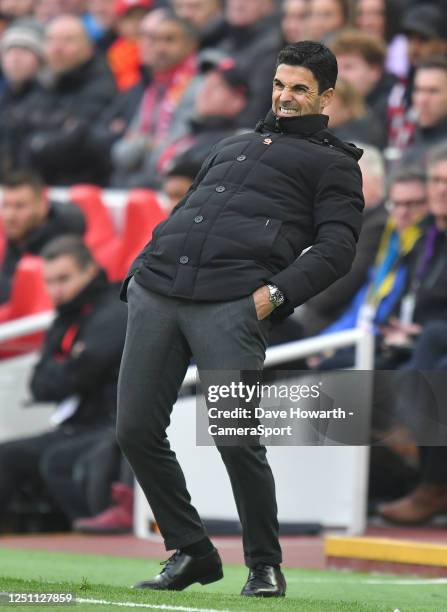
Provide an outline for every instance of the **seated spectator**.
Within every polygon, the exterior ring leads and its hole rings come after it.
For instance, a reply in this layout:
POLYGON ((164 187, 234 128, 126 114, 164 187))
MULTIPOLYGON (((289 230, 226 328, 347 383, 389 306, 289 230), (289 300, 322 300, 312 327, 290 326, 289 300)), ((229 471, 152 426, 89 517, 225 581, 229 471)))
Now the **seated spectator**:
POLYGON ((196 27, 199 32, 200 39, 199 48, 201 49, 218 46, 228 33, 228 25, 224 17, 223 5, 221 0, 173 0, 171 2, 173 9, 177 15, 189 21, 196 27))
MULTIPOLYGON (((438 444, 431 446, 419 446, 420 476, 418 485, 409 493, 399 499, 379 505, 377 509, 378 515, 391 522, 402 525, 424 524, 439 514, 446 514, 447 486, 447 445, 438 445, 442 442, 447 443, 442 433, 440 433, 441 439, 433 432, 430 437, 432 442, 438 444)), ((421 440, 421 432, 427 429, 427 422, 436 410, 432 395, 428 401, 426 397, 419 399, 418 388, 420 371, 435 370, 447 371, 447 322, 443 320, 430 322, 423 330, 415 345, 412 359, 405 365, 403 373, 408 375, 402 377, 399 384, 401 394, 405 394, 405 398, 410 401, 405 405, 406 412, 399 415, 401 419, 400 424, 408 425, 416 440, 421 440), (415 415, 416 410, 419 414, 415 415)), ((430 428, 439 426, 439 419, 445 415, 445 406, 439 406, 441 414, 434 414, 430 428)), ((445 376, 438 378, 438 381, 445 380, 445 376)))
POLYGON ((374 113, 365 106, 364 101, 357 90, 352 85, 349 81, 339 78, 337 81, 337 86, 330 104, 325 110, 326 113, 329 117, 329 127, 339 139, 346 141, 360 141, 373 146, 383 148, 386 143, 386 138, 385 131, 382 124, 374 113))
POLYGON ((395 75, 400 78, 405 78, 409 70, 409 64, 406 39, 401 33, 401 22, 403 3, 399 0, 356 0, 354 7, 354 22, 357 28, 385 43, 387 48, 385 66, 387 71, 395 75))
POLYGON ((0 180, 16 166, 20 156, 17 147, 17 142, 21 143, 25 130, 20 137, 21 129, 26 130, 26 119, 32 107, 33 95, 40 89, 37 80, 39 72, 43 64, 43 31, 39 24, 29 19, 22 19, 17 21, 6 30, 1 40, 1 68, 5 82, 5 86, 0 96, 0 180))
POLYGON ((305 39, 306 31, 306 21, 308 13, 308 0, 284 0, 282 7, 282 17, 281 26, 284 46, 298 42, 305 39))
MULTIPOLYGON (((402 167, 392 176, 390 181, 388 201, 389 217, 383 231, 374 264, 370 269, 366 283, 360 288, 347 308, 335 322, 320 333, 327 334, 357 327, 363 327, 382 334, 382 342, 376 342, 376 368, 385 367, 391 369, 400 363, 401 355, 392 353, 388 358, 387 348, 392 340, 392 332, 385 324, 395 320, 393 316, 402 303, 410 273, 411 262, 410 258, 422 233, 422 224, 427 212, 427 198, 425 177, 419 170, 402 167)), ((350 347, 338 351, 319 365, 319 369, 332 369, 354 366, 354 349, 350 347)))
POLYGON ((40 358, 31 376, 30 387, 35 402, 58 402, 51 420, 53 427, 45 432, 34 436, 6 442, 0 445, 0 510, 6 511, 15 494, 25 482, 43 481, 52 498, 69 519, 73 520, 87 514, 85 487, 96 497, 97 509, 108 505, 110 483, 103 478, 104 465, 93 466, 95 473, 81 474, 78 465, 84 454, 106 439, 114 429, 117 378, 124 342, 126 323, 126 310, 117 298, 104 273, 96 264, 80 237, 66 236, 55 240, 43 250, 45 280, 56 307, 57 317, 48 331, 40 358))
POLYGON ((386 145, 387 135, 387 121, 389 100, 396 83, 396 78, 385 70, 385 45, 376 38, 366 33, 353 30, 345 30, 334 37, 330 46, 337 58, 339 73, 340 77, 347 80, 357 91, 362 97, 367 105, 381 122, 383 134, 383 144, 386 145))
POLYGON ((189 124, 189 133, 168 147, 161 156, 158 166, 158 170, 163 173, 165 166, 175 157, 181 154, 183 158, 188 160, 200 166, 208 155, 211 148, 220 140, 235 134, 238 130, 238 117, 246 108, 249 97, 248 87, 243 75, 231 58, 225 58, 215 64, 211 61, 204 60, 201 65, 201 70, 205 75, 195 101, 195 112, 189 124))
POLYGON ((368 272, 376 257, 380 240, 387 218, 387 213, 384 202, 385 196, 385 171, 383 158, 379 150, 373 147, 361 145, 364 151, 359 163, 362 173, 365 205, 362 228, 356 251, 356 255, 350 271, 327 289, 308 301, 296 311, 296 316, 303 326, 306 336, 313 336, 333 322, 340 315, 367 280, 368 272))
POLYGON ((117 38, 116 26, 116 5, 118 0, 88 0, 87 5, 88 12, 83 15, 83 20, 90 37, 94 43, 97 50, 105 53, 117 38))
POLYGON ((403 151, 403 162, 415 162, 425 164, 428 150, 435 145, 447 140, 447 58, 443 57, 424 60, 416 70, 412 100, 413 108, 416 114, 415 130, 411 144, 403 151))
POLYGON ((306 26, 306 38, 317 41, 323 42, 339 30, 348 26, 351 20, 351 8, 349 0, 308 0, 308 9, 309 11, 306 26))
POLYGON ((16 267, 21 257, 25 254, 39 255, 47 243, 52 239, 63 234, 72 233, 83 234, 85 230, 85 223, 83 215, 79 208, 71 204, 63 204, 49 201, 46 195, 44 185, 38 175, 27 171, 20 171, 4 179, 3 184, 2 204, 0 211, 7 244, 0 275, 0 304, 8 301, 16 267))
POLYGON ((34 11, 34 18, 43 25, 45 25, 54 18, 59 16, 64 13, 64 9, 61 0, 35 0, 34 3, 35 6, 34 11))
POLYGON ((141 77, 140 68, 140 58, 138 42, 140 31, 141 22, 152 6, 154 0, 119 0, 115 5, 116 20, 115 23, 115 30, 117 34, 117 38, 109 47, 107 53, 107 59, 114 75, 119 90, 123 91, 132 87, 138 83, 141 77))
POLYGON ((167 213, 170 213, 173 209, 184 196, 192 184, 199 170, 201 165, 187 159, 183 155, 181 157, 172 161, 168 171, 164 174, 161 200, 167 213))
POLYGON ((151 36, 152 79, 145 91, 139 108, 129 128, 121 139, 114 144, 112 151, 112 160, 115 170, 111 180, 114 185, 120 187, 157 187, 159 181, 156 170, 156 165, 160 155, 169 144, 186 134, 199 82, 195 77, 197 73, 197 33, 191 24, 172 13, 163 12, 156 31, 146 32, 147 23, 151 18, 151 13, 142 20, 141 29, 143 37, 151 36))
POLYGON ((230 27, 229 34, 220 47, 225 54, 233 57, 242 72, 251 92, 250 103, 239 119, 239 126, 252 128, 259 120, 263 119, 271 106, 271 97, 272 81, 270 75, 275 73, 276 59, 278 52, 281 48, 282 38, 280 27, 280 16, 277 12, 274 0, 228 0, 226 4, 226 19, 230 27))
POLYGON ((103 180, 103 170, 100 159, 90 158, 84 147, 86 135, 103 110, 112 100, 116 92, 113 76, 103 59, 95 56, 93 47, 79 18, 72 16, 62 16, 55 19, 48 25, 46 33, 46 54, 52 80, 46 88, 33 97, 33 107, 28 116, 27 128, 30 134, 23 142, 24 161, 38 169, 48 184, 55 185, 69 185, 81 182, 91 182, 101 184, 103 180))

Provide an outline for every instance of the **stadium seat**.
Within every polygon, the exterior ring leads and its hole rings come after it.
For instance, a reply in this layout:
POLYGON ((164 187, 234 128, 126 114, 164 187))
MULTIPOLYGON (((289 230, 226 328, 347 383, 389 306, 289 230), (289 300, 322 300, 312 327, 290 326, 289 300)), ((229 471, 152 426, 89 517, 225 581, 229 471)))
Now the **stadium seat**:
POLYGON ((81 208, 86 218, 87 228, 85 236, 85 241, 88 247, 95 253, 96 248, 107 243, 116 238, 116 232, 111 218, 106 206, 103 202, 100 188, 93 185, 75 185, 70 189, 69 194, 70 200, 81 208))
POLYGON ((159 222, 166 218, 167 215, 160 205, 155 191, 144 189, 134 189, 129 192, 126 209, 123 234, 114 256, 113 270, 109 268, 109 275, 112 281, 118 281, 124 278, 132 262, 151 237, 152 231, 159 222))
MULTIPOLYGON (((43 312, 53 309, 52 301, 46 290, 43 274, 41 258, 33 255, 25 255, 21 259, 17 267, 12 286, 10 301, 0 306, 0 324, 5 322, 43 312)), ((41 345, 44 334, 39 332, 8 341, 0 344, 0 358, 5 358, 35 350, 41 345)))

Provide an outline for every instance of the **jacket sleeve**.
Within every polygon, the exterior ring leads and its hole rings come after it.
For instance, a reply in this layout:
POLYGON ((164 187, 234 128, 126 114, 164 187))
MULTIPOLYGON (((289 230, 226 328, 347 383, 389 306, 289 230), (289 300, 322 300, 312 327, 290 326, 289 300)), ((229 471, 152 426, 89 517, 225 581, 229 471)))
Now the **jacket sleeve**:
POLYGON ((278 286, 286 296, 286 303, 277 309, 278 315, 291 313, 293 309, 328 287, 335 281, 343 276, 350 270, 356 251, 356 243, 360 234, 364 204, 361 173, 358 164, 351 158, 343 157, 324 170, 317 186, 314 202, 314 219, 315 235, 312 247, 301 255, 288 267, 269 279, 270 282, 278 286))
POLYGON ((33 372, 30 383, 30 389, 36 402, 58 402, 72 395, 82 395, 87 393, 101 382, 103 378, 110 375, 110 370, 119 364, 124 344, 126 321, 126 311, 123 305, 118 302, 92 316, 82 333, 81 340, 83 347, 78 354, 74 350, 64 361, 57 361, 49 351, 44 351, 33 372))

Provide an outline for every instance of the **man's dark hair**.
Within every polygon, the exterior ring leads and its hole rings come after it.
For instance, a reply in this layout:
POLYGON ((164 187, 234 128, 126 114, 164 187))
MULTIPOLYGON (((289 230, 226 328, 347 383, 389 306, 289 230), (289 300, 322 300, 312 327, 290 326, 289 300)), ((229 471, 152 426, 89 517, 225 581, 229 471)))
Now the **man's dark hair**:
POLYGON ((440 55, 435 55, 437 56, 432 56, 425 59, 420 62, 416 67, 418 71, 424 69, 438 69, 447 72, 447 57, 440 55))
POLYGON ((172 10, 172 9, 168 8, 163 10, 161 21, 173 22, 179 25, 188 38, 194 41, 198 41, 200 38, 200 33, 197 27, 193 23, 186 19, 178 15, 172 10))
POLYGON ((12 189, 25 186, 29 187, 38 195, 42 195, 45 188, 45 185, 40 175, 32 170, 23 169, 25 170, 19 170, 12 172, 3 179, 2 183, 3 189, 12 189))
POLYGON ((174 176, 178 176, 188 178, 194 180, 196 176, 200 169, 201 165, 199 161, 192 159, 188 159, 187 157, 179 156, 178 158, 174 159, 172 164, 169 168, 165 175, 165 178, 169 178, 174 176))
POLYGON ((403 165, 396 168, 391 174, 387 182, 387 193, 389 194, 392 187, 396 184, 400 183, 419 182, 425 185, 427 181, 426 174, 422 168, 418 166, 412 165, 403 165))
POLYGON ((281 64, 285 64, 295 66, 301 66, 311 71, 318 83, 320 94, 329 88, 334 88, 335 86, 338 74, 338 67, 336 57, 329 48, 319 42, 309 41, 301 41, 301 42, 290 44, 281 50, 278 54, 276 68, 281 64))
POLYGON ((62 256, 70 256, 75 260, 79 268, 83 270, 91 263, 96 263, 94 257, 80 236, 67 234, 53 239, 42 249, 40 256, 46 261, 52 261, 62 256))

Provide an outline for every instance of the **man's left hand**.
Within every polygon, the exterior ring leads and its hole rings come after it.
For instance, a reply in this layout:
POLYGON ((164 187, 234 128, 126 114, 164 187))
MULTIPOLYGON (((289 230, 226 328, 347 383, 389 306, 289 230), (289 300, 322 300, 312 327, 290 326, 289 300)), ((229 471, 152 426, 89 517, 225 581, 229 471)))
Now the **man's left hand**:
POLYGON ((275 307, 270 301, 270 293, 268 287, 265 285, 258 289, 252 294, 254 299, 257 315, 258 320, 262 320, 271 314, 275 307))

